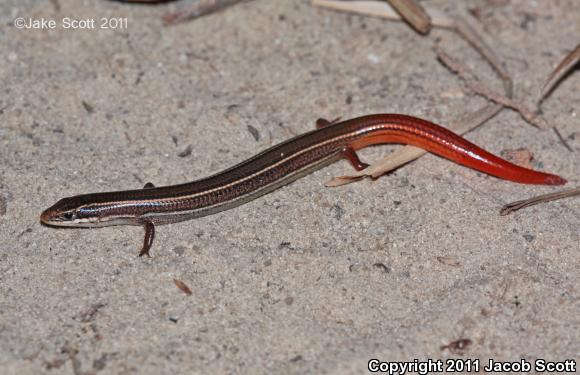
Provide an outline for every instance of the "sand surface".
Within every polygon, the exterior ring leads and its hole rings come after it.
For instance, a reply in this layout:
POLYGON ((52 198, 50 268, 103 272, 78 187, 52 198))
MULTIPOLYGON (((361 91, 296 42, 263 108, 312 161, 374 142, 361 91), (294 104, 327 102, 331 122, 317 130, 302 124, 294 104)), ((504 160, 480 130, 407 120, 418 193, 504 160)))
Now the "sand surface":
MULTIPOLYGON (((438 62, 433 49, 437 41, 498 92, 503 88, 495 73, 470 46, 448 30, 436 30, 428 37, 421 37, 404 24, 313 8, 305 1, 252 1, 192 22, 165 28, 160 18, 183 3, 151 7, 92 0, 3 0, 0 5, 0 362, 1 374, 50 374, 365 373, 369 358, 393 361, 454 358, 515 361, 521 359, 580 360, 580 200, 573 199, 537 206, 503 218, 497 212, 507 202, 558 190, 553 187, 519 185, 489 177, 429 154, 388 176, 332 189, 323 183, 352 169, 344 160, 246 205, 214 216, 158 228, 151 259, 137 257, 144 233, 141 227, 59 230, 39 225, 39 212, 63 197, 90 192, 139 188, 149 181, 159 186, 184 182, 224 169, 266 148, 313 128, 316 118, 350 118, 371 113, 406 113, 446 124, 485 105, 485 100, 470 93, 461 81, 438 62), (55 29, 29 30, 12 26, 18 17, 56 21, 55 29), (95 29, 64 29, 63 18, 95 20, 95 29), (101 18, 127 18, 126 29, 99 29, 101 18), (440 348, 462 338, 472 341, 461 353, 440 348), (175 286, 174 279, 182 280, 193 292, 189 297, 175 286), (191 155, 179 157, 191 145, 191 155)), ((579 42, 580 10, 576 1, 428 1, 451 13, 469 12, 515 80, 515 95, 530 107, 549 72, 579 42)), ((534 154, 533 168, 563 175, 576 187, 580 182, 580 75, 576 69, 543 104, 543 117, 558 129, 574 152, 567 151, 554 132, 533 129, 514 111, 505 110, 466 138, 495 153, 525 147, 534 154)), ((374 161, 398 146, 364 149, 360 157, 374 161)))

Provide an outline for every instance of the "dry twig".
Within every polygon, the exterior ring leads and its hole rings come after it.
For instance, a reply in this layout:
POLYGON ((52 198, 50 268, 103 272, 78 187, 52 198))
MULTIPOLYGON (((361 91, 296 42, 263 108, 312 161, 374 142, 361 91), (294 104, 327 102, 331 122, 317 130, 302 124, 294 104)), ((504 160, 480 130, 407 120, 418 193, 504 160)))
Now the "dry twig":
POLYGON ((561 199, 576 196, 580 196, 580 187, 562 191, 538 196, 524 200, 514 202, 504 205, 500 211, 500 215, 504 216, 521 209, 527 207, 535 205, 542 203, 561 199))
POLYGON ((561 134, 557 128, 558 127, 553 127, 553 130, 560 141, 565 148, 570 152, 574 152, 574 150, 572 148, 566 141, 561 134))
POLYGON ((567 74, 580 60, 580 44, 562 60, 550 75, 546 81, 541 91, 539 101, 540 103, 552 90, 565 74, 567 74))
POLYGON ((547 129, 548 125, 546 121, 527 108, 522 104, 505 96, 493 91, 476 79, 473 73, 469 71, 466 67, 446 54, 443 50, 437 48, 437 54, 440 61, 448 68, 460 76, 459 77, 465 81, 469 88, 477 94, 506 107, 516 110, 530 124, 539 128, 547 129))
MULTIPOLYGON (((566 198, 576 196, 580 196, 580 187, 576 188, 565 190, 559 192, 542 195, 514 202, 504 205, 500 211, 500 215, 504 216, 520 209, 542 203, 566 198)), ((538 103, 540 103, 552 90, 565 74, 569 72, 580 60, 580 43, 576 48, 562 60, 548 78, 542 89, 538 103)), ((564 139, 556 127, 552 127, 554 131, 563 145, 571 152, 573 152, 573 150, 564 139)))
POLYGON ((192 20, 215 12, 236 4, 246 0, 199 0, 189 7, 173 13, 167 13, 163 18, 164 25, 172 25, 192 20))

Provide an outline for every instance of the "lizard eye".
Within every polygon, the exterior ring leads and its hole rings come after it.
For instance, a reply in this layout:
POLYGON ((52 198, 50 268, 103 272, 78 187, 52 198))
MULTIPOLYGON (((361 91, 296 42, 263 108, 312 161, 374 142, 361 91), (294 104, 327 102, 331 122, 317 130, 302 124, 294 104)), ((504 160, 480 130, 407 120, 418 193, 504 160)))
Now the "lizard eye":
POLYGON ((71 220, 73 217, 73 213, 71 212, 65 212, 63 215, 64 219, 69 220, 71 220))

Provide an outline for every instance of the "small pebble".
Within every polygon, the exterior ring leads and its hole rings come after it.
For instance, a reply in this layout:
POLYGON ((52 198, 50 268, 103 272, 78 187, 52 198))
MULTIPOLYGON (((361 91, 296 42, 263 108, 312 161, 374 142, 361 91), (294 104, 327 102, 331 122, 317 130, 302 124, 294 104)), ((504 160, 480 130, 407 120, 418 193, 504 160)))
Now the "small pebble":
POLYGON ((173 252, 180 256, 182 256, 185 252, 186 249, 185 246, 178 246, 174 248, 173 247, 173 252))
POLYGON ((530 234, 524 234, 523 236, 526 241, 528 242, 532 242, 535 238, 536 237, 530 234))
POLYGON ((259 141, 260 137, 259 131, 254 127, 251 125, 247 125, 247 128, 248 130, 256 141, 259 141))
POLYGON ((341 207, 339 205, 335 204, 331 209, 331 213, 334 219, 339 220, 337 221, 341 220, 342 217, 346 211, 341 207))
POLYGON ((192 151, 192 145, 188 145, 185 150, 179 153, 178 156, 184 158, 182 157, 186 157, 190 155, 191 155, 192 151))
POLYGON ((376 64, 380 63, 380 59, 379 56, 373 53, 369 53, 367 56, 368 61, 372 64, 376 64))

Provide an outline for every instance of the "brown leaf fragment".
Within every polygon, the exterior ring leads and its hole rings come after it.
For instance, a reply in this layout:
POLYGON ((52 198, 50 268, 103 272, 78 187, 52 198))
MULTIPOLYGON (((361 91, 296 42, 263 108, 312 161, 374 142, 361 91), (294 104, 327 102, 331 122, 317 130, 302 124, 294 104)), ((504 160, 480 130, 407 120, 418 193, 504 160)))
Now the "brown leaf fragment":
POLYGON ((400 15, 403 19, 417 31, 422 34, 427 34, 431 28, 431 19, 422 6, 415 0, 387 0, 390 4, 400 15))
POLYGON ((531 169, 533 167, 531 162, 533 159, 533 153, 526 148, 520 148, 516 149, 506 149, 501 151, 501 156, 505 159, 517 165, 531 169))
POLYGON ((176 279, 174 279, 174 282, 177 287, 184 293, 189 296, 192 295, 192 291, 191 290, 183 281, 176 279))
POLYGON ((437 256, 436 258, 440 263, 451 266, 459 266, 460 264, 459 260, 456 257, 452 256, 437 256))

